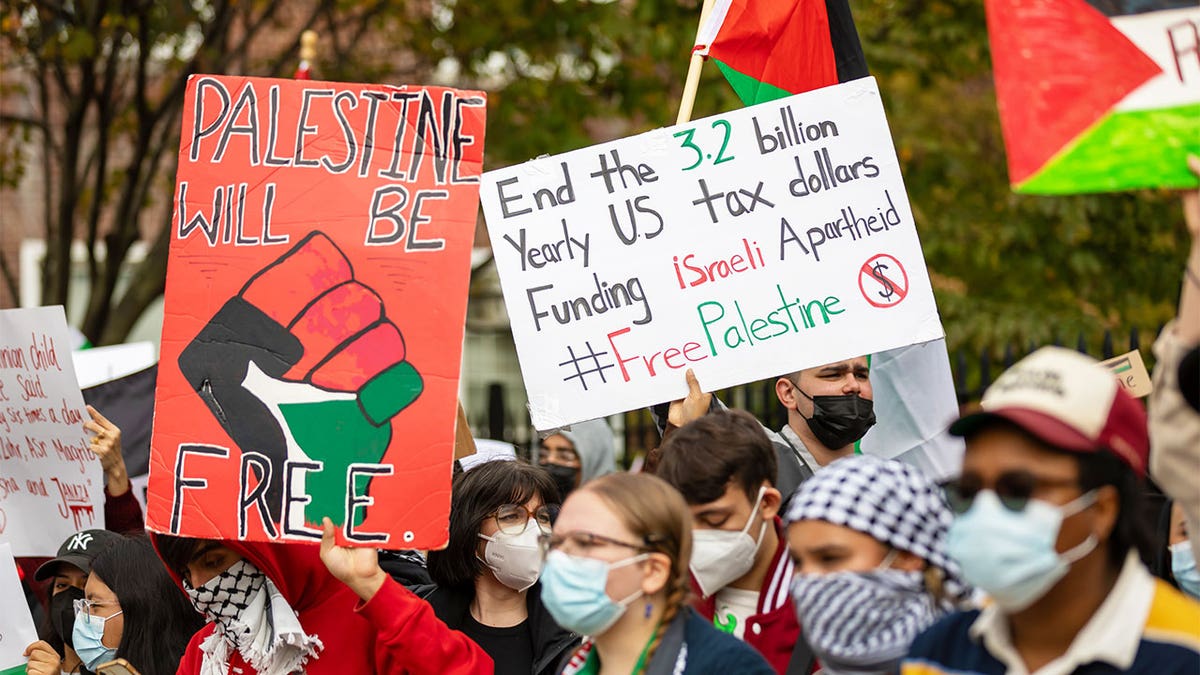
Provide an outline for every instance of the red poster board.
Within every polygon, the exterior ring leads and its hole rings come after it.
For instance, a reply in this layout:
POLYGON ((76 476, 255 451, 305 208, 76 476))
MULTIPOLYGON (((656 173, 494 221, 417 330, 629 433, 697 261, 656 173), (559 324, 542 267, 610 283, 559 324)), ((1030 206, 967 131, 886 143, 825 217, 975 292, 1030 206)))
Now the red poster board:
POLYGON ((435 549, 446 543, 459 371, 484 138, 485 94, 434 87, 405 87, 195 75, 188 81, 165 295, 165 310, 147 500, 149 529, 182 536, 261 541, 317 541, 322 516, 334 520, 342 543, 387 548, 435 549))

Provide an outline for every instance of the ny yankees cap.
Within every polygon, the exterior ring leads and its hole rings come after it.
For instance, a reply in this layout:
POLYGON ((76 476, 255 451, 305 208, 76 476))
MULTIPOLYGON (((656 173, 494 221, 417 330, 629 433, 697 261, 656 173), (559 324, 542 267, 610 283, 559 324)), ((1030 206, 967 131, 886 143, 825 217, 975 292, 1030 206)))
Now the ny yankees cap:
POLYGON ((1121 388, 1109 370, 1090 357, 1062 347, 1043 347, 1020 361, 1003 373, 982 397, 981 411, 963 416, 949 427, 950 434, 969 437, 991 420, 1005 419, 1052 446, 1079 453, 1111 451, 1142 478, 1146 473, 1149 451, 1147 416, 1142 404, 1121 388))
POLYGON ((58 564, 63 563, 75 566, 84 572, 89 574, 92 561, 111 543, 121 538, 121 534, 101 529, 89 529, 80 531, 68 537, 58 549, 57 557, 41 565, 35 573, 35 580, 41 581, 51 577, 55 574, 58 564))

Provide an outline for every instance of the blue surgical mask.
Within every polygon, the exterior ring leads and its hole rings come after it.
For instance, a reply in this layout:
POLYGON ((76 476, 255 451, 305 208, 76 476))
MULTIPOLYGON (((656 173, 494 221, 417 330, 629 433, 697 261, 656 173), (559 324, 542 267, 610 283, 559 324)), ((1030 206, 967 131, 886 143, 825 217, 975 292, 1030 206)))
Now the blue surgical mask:
POLYGON ((1189 541, 1185 540, 1169 547, 1172 565, 1172 575, 1181 590, 1193 598, 1200 599, 1200 572, 1197 568, 1197 563, 1189 541))
POLYGON ((123 613, 121 610, 107 618, 92 616, 83 611, 78 611, 76 615, 72 635, 73 648, 88 670, 95 671, 98 665, 113 660, 116 656, 116 649, 107 647, 102 643, 105 624, 109 620, 123 613))
POLYGON ((1094 535, 1062 554, 1057 553, 1056 542, 1063 519, 1081 511, 1095 502, 1094 490, 1061 507, 1041 500, 1029 500, 1023 509, 1015 511, 1004 506, 994 491, 984 490, 977 494, 970 509, 955 519, 948 531, 947 548, 949 555, 958 562, 967 581, 985 591, 1003 611, 1010 613, 1024 609, 1043 596, 1068 572, 1071 564, 1090 553, 1099 542, 1094 535))
POLYGON ((613 601, 606 592, 608 574, 612 569, 636 563, 648 558, 648 554, 642 554, 613 563, 591 558, 571 556, 561 551, 551 551, 548 555, 541 574, 542 593, 541 598, 548 611, 560 626, 583 635, 594 636, 603 633, 619 619, 628 605, 637 600, 642 594, 641 590, 620 601, 613 601))

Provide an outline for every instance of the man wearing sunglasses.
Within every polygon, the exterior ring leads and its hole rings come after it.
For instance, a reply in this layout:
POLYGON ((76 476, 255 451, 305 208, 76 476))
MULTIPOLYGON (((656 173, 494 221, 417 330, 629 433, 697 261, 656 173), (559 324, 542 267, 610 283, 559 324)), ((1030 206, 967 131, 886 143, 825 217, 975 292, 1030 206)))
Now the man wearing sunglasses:
POLYGON ((948 535, 948 551, 961 567, 964 577, 991 597, 984 609, 951 615, 917 639, 901 673, 916 675, 952 673, 1061 675, 1071 673, 1196 673, 1200 663, 1200 607, 1149 574, 1138 555, 1147 553, 1146 536, 1138 522, 1149 449, 1146 416, 1141 404, 1121 389, 1111 372, 1084 354, 1048 346, 1023 359, 1002 375, 983 397, 980 411, 961 417, 949 429, 967 440, 961 477, 946 487, 946 497, 957 515, 948 535))

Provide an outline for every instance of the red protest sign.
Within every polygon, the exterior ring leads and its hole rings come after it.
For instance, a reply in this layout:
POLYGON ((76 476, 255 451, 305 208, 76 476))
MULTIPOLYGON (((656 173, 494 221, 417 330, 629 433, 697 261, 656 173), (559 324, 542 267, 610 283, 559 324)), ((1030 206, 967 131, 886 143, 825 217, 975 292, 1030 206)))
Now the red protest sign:
POLYGON ((398 87, 255 78, 195 76, 188 81, 165 295, 165 313, 149 476, 148 528, 189 537, 281 541, 318 541, 322 517, 332 518, 342 542, 386 548, 437 548, 446 542, 458 380, 484 137, 485 95, 435 87, 398 87))

